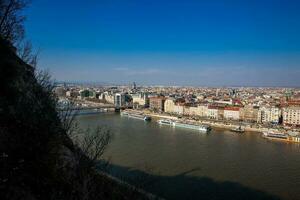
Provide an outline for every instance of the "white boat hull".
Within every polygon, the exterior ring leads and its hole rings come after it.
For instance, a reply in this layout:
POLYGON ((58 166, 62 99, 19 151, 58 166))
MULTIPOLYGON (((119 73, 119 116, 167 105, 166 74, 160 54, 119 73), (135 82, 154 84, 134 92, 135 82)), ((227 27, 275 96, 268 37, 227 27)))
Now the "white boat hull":
POLYGON ((160 119, 162 120, 158 120, 158 123, 162 125, 168 125, 168 126, 184 128, 196 130, 203 132, 207 132, 211 129, 207 126, 202 125, 188 124, 180 122, 175 122, 170 120, 160 119))

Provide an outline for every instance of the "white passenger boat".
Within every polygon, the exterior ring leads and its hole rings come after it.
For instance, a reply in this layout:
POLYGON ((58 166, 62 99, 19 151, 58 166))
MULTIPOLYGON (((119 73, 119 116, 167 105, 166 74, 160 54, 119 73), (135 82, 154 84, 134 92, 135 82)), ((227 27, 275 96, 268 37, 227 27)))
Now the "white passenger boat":
POLYGON ((165 119, 161 119, 157 121, 159 124, 173 126, 173 122, 174 121, 165 119))
POLYGON ((178 127, 186 128, 191 129, 198 130, 202 132, 208 132, 212 129, 209 126, 205 125, 192 124, 183 122, 176 121, 178 122, 173 122, 173 126, 178 127))
POLYGON ((245 131, 245 129, 240 126, 239 127, 233 128, 232 127, 231 131, 239 133, 244 133, 245 131))
POLYGON ((278 133, 271 131, 266 131, 268 132, 263 132, 263 136, 267 138, 274 139, 286 140, 288 139, 288 135, 283 133, 278 133))
POLYGON ((122 116, 128 116, 128 112, 124 111, 121 111, 120 114, 122 116))
POLYGON ((166 125, 176 127, 186 128, 191 129, 198 130, 202 132, 207 132, 211 130, 211 128, 209 126, 196 124, 189 123, 178 121, 174 121, 166 119, 161 119, 157 121, 159 122, 158 123, 162 125, 166 125))
POLYGON ((151 117, 149 116, 144 115, 136 113, 132 113, 124 111, 120 113, 122 117, 123 116, 126 116, 132 118, 138 119, 146 121, 150 121, 151 119, 151 117))

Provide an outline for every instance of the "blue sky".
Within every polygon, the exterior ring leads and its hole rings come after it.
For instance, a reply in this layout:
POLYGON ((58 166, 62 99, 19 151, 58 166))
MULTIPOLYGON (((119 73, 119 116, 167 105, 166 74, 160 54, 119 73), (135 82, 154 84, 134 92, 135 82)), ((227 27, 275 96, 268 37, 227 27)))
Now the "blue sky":
POLYGON ((49 70, 55 79, 61 81, 87 81, 125 84, 135 81, 140 84, 171 85, 224 86, 300 86, 300 1, 294 0, 214 0, 201 1, 151 0, 147 1, 141 0, 93 0, 85 1, 33 0, 32 4, 26 11, 27 18, 26 25, 27 37, 33 42, 34 46, 41 49, 40 68, 49 70))

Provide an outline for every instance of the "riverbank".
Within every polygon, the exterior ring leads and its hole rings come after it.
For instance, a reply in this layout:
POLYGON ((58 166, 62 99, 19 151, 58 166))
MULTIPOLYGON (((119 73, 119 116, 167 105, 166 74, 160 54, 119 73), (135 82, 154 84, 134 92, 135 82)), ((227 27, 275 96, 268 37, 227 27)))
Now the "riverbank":
POLYGON ((207 125, 213 128, 223 129, 227 130, 231 130, 241 126, 248 132, 254 132, 262 134, 260 133, 268 132, 283 133, 287 135, 286 139, 281 139, 279 140, 273 137, 268 137, 264 136, 264 138, 271 140, 275 140, 283 142, 296 143, 300 143, 300 134, 298 131, 293 133, 295 134, 296 132, 296 135, 292 135, 286 130, 281 129, 277 128, 253 127, 253 125, 249 124, 237 124, 238 122, 228 122, 215 121, 207 119, 200 119, 198 120, 192 119, 185 117, 178 117, 165 114, 161 113, 155 113, 151 112, 148 110, 126 110, 126 112, 152 117, 156 121, 160 119, 179 120, 192 123, 207 125))
MULTIPOLYGON (((208 125, 214 128, 216 128, 229 129, 229 130, 237 127, 237 125, 227 124, 219 122, 215 122, 207 120, 202 119, 200 120, 193 120, 184 118, 179 118, 177 117, 164 114, 153 113, 148 111, 138 111, 144 115, 147 115, 155 119, 156 120, 162 119, 177 120, 184 120, 195 123, 200 123, 206 125, 208 125)), ((247 127, 246 125, 245 130, 245 131, 252 132, 257 132, 264 133, 262 132, 269 130, 265 128, 259 128, 247 127)), ((135 112, 137 111, 129 110, 125 110, 131 112, 135 112)))

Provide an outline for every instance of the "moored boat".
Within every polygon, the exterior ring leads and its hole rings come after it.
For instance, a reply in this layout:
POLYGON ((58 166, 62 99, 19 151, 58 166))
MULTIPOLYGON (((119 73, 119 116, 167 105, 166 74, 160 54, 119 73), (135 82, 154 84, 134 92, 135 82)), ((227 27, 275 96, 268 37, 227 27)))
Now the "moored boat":
POLYGON ((124 111, 121 111, 120 114, 122 116, 128 116, 128 112, 124 111))
POLYGON ((173 122, 173 126, 175 127, 179 127, 191 129, 198 130, 202 132, 208 132, 212 129, 209 126, 205 125, 201 125, 188 123, 177 121, 175 122, 173 122))
POLYGON ((235 128, 230 129, 231 131, 239 133, 244 133, 245 131, 245 129, 240 126, 235 128))
POLYGON ((158 123, 162 125, 166 125, 176 127, 186 128, 191 129, 198 130, 202 132, 207 132, 211 130, 210 126, 198 124, 189 123, 181 121, 174 121, 167 119, 161 119, 157 121, 158 123))
POLYGON ((126 116, 132 118, 138 119, 146 121, 150 121, 151 119, 151 117, 146 115, 144 115, 137 113, 132 113, 123 111, 122 113, 121 111, 121 116, 126 116))
POLYGON ((173 122, 174 121, 165 119, 161 119, 157 121, 159 124, 164 125, 168 125, 173 126, 173 122))
POLYGON ((277 133, 270 131, 266 131, 268 132, 263 132, 263 136, 270 139, 275 139, 284 140, 288 140, 288 135, 283 133, 277 133))

